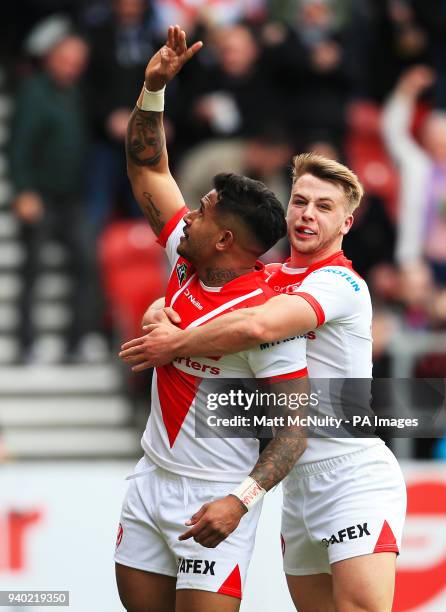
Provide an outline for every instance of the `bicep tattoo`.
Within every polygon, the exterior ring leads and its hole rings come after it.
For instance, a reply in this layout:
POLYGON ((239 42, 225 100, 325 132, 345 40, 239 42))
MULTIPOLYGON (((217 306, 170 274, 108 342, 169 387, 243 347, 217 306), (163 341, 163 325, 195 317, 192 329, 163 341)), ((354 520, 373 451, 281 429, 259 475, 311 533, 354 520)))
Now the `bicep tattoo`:
POLYGON ((158 235, 160 234, 166 223, 163 220, 161 212, 156 206, 151 193, 147 192, 143 192, 144 202, 140 202, 141 209, 144 215, 147 219, 154 232, 158 235))

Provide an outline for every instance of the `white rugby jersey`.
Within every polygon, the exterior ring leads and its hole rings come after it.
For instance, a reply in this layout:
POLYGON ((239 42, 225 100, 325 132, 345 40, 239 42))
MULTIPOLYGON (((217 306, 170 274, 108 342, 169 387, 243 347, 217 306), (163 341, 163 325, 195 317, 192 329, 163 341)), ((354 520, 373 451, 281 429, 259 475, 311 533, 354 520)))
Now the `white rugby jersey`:
MULTIPOLYGON (((218 415, 220 411, 211 412, 206 402, 206 393, 202 388, 204 379, 241 378, 252 378, 267 379, 271 382, 307 376, 306 361, 306 338, 298 338, 270 347, 259 347, 223 357, 200 357, 176 358, 173 363, 156 369, 152 384, 152 396, 151 411, 141 443, 144 451, 153 462, 165 469, 184 476, 229 482, 241 481, 252 469, 258 459, 259 441, 251 438, 196 438, 195 419, 212 414, 218 415)), ((230 310, 262 304, 276 293, 265 283, 264 269, 260 263, 258 270, 239 277, 221 287, 206 287, 199 279, 190 263, 178 255, 176 250, 183 232, 184 223, 183 218, 188 209, 183 209, 166 225, 158 240, 165 247, 172 270, 166 293, 166 305, 173 306, 182 318, 181 328, 196 327, 230 310)))
MULTIPOLYGON (((278 292, 298 295, 306 300, 313 308, 317 317, 318 327, 307 333, 307 360, 310 379, 317 379, 319 390, 321 390, 318 414, 339 417, 343 414, 335 414, 328 399, 329 379, 341 378, 348 379, 372 379, 372 338, 371 334, 372 310, 370 295, 366 282, 353 270, 351 262, 340 251, 327 258, 305 269, 292 269, 288 263, 270 265, 267 270, 269 286, 278 292)), ((306 453, 300 458, 299 463, 322 460, 348 453, 383 442, 376 438, 309 437, 306 453)), ((339 436, 339 429, 333 434, 339 436)))

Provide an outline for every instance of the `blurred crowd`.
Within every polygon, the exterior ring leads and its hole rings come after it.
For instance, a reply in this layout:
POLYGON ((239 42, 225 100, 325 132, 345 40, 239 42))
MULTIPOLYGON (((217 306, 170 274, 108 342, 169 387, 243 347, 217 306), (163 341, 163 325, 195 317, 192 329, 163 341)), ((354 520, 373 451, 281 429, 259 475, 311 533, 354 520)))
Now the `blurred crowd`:
MULTIPOLYGON (((293 153, 312 150, 347 163, 363 181, 367 194, 345 243, 345 252, 370 285, 375 309, 375 374, 390 374, 387 353, 397 331, 437 331, 446 328, 446 0, 83 0, 29 0, 4 9, 14 25, 0 43, 1 62, 6 66, 15 100, 15 116, 10 146, 11 176, 14 188, 13 209, 20 221, 27 255, 23 273, 26 280, 22 301, 21 343, 25 354, 34 338, 28 312, 38 259, 35 254, 50 234, 60 238, 69 252, 74 283, 75 316, 67 333, 67 351, 72 353, 82 335, 103 324, 96 246, 114 223, 139 218, 126 176, 124 142, 127 121, 141 87, 147 58, 162 44, 168 24, 179 23, 187 31, 189 43, 201 38, 206 46, 168 88, 165 120, 171 166, 190 207, 195 207, 216 172, 230 170, 260 179, 275 191, 286 207, 290 185, 289 164, 293 153)), ((438 354, 418 360, 418 376, 446 376, 446 355, 438 354)), ((285 257, 287 245, 281 244, 271 257, 285 257)))

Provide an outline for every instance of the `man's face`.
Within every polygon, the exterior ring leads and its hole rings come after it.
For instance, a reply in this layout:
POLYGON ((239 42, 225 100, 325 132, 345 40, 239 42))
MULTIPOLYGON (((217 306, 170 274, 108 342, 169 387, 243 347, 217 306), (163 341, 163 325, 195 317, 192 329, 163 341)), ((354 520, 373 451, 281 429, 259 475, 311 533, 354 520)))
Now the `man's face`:
POLYGON ((352 215, 347 213, 346 206, 346 197, 342 188, 328 181, 322 180, 310 174, 304 174, 293 184, 287 215, 288 236, 293 249, 302 254, 312 254, 326 251, 338 242, 340 247, 343 237, 350 229, 353 219, 352 215))
POLYGON ((71 86, 79 80, 87 65, 88 57, 88 47, 84 41, 74 36, 70 36, 61 42, 48 53, 46 60, 46 67, 49 72, 57 83, 67 87, 71 86))
POLYGON ((129 25, 141 23, 146 9, 146 3, 142 0, 115 0, 114 5, 114 10, 119 22, 123 25, 129 25))
POLYGON ((217 49, 219 54, 220 62, 224 71, 231 76, 237 78, 247 75, 256 61, 258 56, 258 50, 256 42, 249 30, 245 27, 241 25, 223 28, 217 36, 217 49))
POLYGON ((215 208, 217 204, 218 196, 216 191, 212 190, 200 199, 200 208, 185 215, 184 219, 186 224, 183 231, 184 235, 180 240, 177 250, 178 254, 187 259, 195 265, 199 262, 205 262, 211 258, 215 253, 215 245, 221 235, 222 230, 218 223, 215 208))

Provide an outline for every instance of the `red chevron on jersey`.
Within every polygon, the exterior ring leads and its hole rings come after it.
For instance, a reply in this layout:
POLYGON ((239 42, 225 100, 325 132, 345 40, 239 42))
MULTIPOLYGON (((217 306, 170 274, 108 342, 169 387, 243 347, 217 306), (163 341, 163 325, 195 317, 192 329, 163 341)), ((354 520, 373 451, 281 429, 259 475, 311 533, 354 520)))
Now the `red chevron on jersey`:
MULTIPOLYGON (((285 343, 264 347, 258 346, 232 355, 201 357, 188 356, 175 358, 172 363, 155 371, 152 384, 151 413, 141 442, 144 450, 151 461, 164 469, 187 477, 226 482, 239 482, 250 472, 258 457, 259 442, 254 438, 235 438, 217 435, 209 422, 209 436, 197 431, 197 424, 207 423, 207 416, 211 415, 214 392, 208 391, 213 388, 201 381, 252 378, 277 380, 283 377, 300 378, 306 374, 305 339, 296 337, 285 343)), ((192 264, 177 254, 185 223, 179 212, 175 219, 177 223, 168 223, 160 236, 160 242, 164 244, 171 268, 166 297, 166 305, 174 308, 180 316, 182 329, 200 326, 231 310, 260 305, 277 293, 264 282, 264 265, 259 263, 252 272, 238 277, 219 287, 209 287, 199 278, 192 264)), ((232 588, 235 573, 225 588, 232 588)))
POLYGON ((157 369, 157 386, 163 421, 167 431, 170 447, 172 448, 194 399, 199 385, 200 379, 177 369, 171 363, 157 369))

